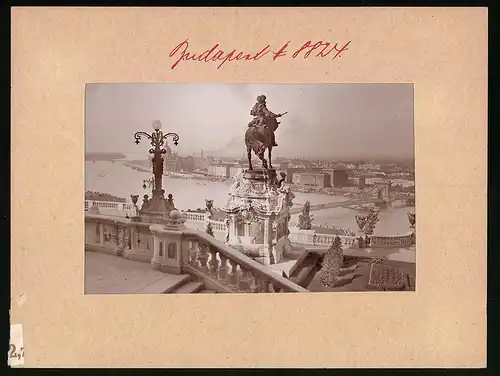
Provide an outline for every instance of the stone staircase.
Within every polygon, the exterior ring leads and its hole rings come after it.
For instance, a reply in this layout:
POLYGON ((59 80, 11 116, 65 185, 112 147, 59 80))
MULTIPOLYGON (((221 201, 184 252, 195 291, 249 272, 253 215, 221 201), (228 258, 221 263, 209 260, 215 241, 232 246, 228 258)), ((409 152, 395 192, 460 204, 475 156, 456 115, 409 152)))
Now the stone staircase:
POLYGON ((172 282, 172 279, 166 280, 163 278, 158 280, 146 287, 137 292, 141 294, 183 294, 206 293, 216 293, 216 291, 209 289, 205 287, 203 282, 198 281, 194 279, 194 277, 188 274, 184 274, 182 275, 178 275, 176 280, 172 282))
POLYGON ((165 294, 184 294, 205 293, 216 293, 216 291, 209 289, 205 287, 203 282, 195 279, 192 275, 186 274, 183 278, 176 283, 171 286, 162 293, 165 294))
POLYGON ((307 289, 307 287, 314 277, 319 270, 319 266, 318 263, 323 256, 314 253, 310 253, 305 256, 305 258, 298 259, 297 263, 297 267, 294 269, 289 278, 291 281, 307 289))

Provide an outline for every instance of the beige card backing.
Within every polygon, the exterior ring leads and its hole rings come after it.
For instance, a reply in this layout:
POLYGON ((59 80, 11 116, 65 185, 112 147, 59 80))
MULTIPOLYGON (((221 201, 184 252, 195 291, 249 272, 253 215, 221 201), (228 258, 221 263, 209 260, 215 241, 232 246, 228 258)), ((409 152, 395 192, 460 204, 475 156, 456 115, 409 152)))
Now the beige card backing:
POLYGON ((486 8, 194 8, 190 9, 166 8, 12 8, 12 205, 11 324, 23 324, 25 367, 67 366, 72 367, 110 366, 145 367, 421 367, 484 366, 486 362, 486 330, 487 12, 486 8), (419 216, 416 293, 343 293, 169 296, 83 295, 84 93, 86 82, 174 82, 297 82, 320 83, 336 82, 363 83, 412 82, 415 89, 416 210, 419 216), (172 71, 171 49, 188 37, 191 49, 201 52, 218 43, 226 50, 258 51, 268 43, 276 50, 288 40, 297 48, 307 41, 351 42, 341 59, 294 59, 288 56, 273 62, 272 58, 251 62, 229 63, 217 70, 214 64, 184 62, 172 71))

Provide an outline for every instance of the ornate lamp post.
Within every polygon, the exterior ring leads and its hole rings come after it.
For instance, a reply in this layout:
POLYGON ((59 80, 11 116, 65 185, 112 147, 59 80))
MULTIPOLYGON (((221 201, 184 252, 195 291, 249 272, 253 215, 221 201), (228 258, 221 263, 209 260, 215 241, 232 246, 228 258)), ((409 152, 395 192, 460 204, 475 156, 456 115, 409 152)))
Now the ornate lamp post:
POLYGON ((139 144, 142 137, 146 137, 151 143, 152 147, 148 152, 153 155, 152 162, 154 180, 153 181, 154 185, 151 199, 148 211, 149 211, 159 214, 166 212, 165 200, 164 195, 165 192, 162 188, 163 164, 164 160, 162 154, 168 153, 164 146, 167 138, 171 137, 174 141, 174 145, 178 145, 179 136, 175 133, 170 132, 165 134, 161 131, 161 122, 157 120, 153 124, 154 132, 150 134, 143 132, 136 132, 134 135, 135 143, 139 144))

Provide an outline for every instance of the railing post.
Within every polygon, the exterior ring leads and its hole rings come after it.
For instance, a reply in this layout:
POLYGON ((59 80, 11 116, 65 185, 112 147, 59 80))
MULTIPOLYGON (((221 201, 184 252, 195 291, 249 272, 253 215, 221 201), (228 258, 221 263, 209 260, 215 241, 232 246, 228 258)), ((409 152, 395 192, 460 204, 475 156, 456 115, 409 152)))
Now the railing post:
POLYGON ((104 245, 104 224, 101 222, 99 222, 100 230, 99 228, 100 240, 100 244, 103 245, 104 245))
POLYGON ((275 293, 279 293, 283 292, 282 288, 274 284, 272 285, 275 293))
POLYGON ((231 271, 231 273, 229 277, 229 284, 232 288, 236 288, 237 286, 237 268, 238 266, 236 262, 230 259, 231 271))
POLYGON ((227 261, 227 257, 225 255, 221 254, 220 253, 221 264, 219 268, 219 279, 224 280, 226 280, 228 271, 227 261))
POLYGON ((218 266, 219 262, 217 259, 217 251, 214 247, 210 247, 210 252, 211 256, 210 263, 210 275, 215 276, 213 277, 217 278, 218 272, 218 266))
POLYGON ((252 293, 256 293, 259 292, 259 286, 257 282, 257 277, 252 273, 250 273, 251 282, 250 285, 250 290, 252 293))
POLYGON ((269 285, 269 281, 265 280, 261 280, 262 286, 262 292, 264 293, 268 293, 270 292, 269 285))
POLYGON ((240 266, 241 272, 241 276, 238 282, 238 286, 240 291, 245 291, 245 292, 250 290, 251 276, 251 272, 248 270, 240 266))
POLYGON ((198 243, 199 252, 198 257, 198 261, 200 262, 200 266, 199 268, 206 273, 208 273, 208 268, 207 263, 209 258, 208 253, 208 245, 200 243, 198 243))
POLYGON ((189 254, 189 263, 192 267, 197 268, 198 268, 199 263, 197 259, 198 255, 198 249, 199 251, 198 245, 193 242, 190 243, 189 254))

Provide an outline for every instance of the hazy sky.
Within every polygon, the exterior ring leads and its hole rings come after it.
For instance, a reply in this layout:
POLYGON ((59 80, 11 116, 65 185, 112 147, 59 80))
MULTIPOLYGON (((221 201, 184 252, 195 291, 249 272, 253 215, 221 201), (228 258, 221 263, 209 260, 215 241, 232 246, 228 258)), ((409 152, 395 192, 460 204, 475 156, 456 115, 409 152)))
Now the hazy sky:
POLYGON ((252 118, 249 113, 259 94, 267 95, 267 108, 276 113, 289 111, 282 119, 276 135, 279 146, 273 150, 274 156, 322 158, 412 158, 414 138, 413 127, 413 84, 207 84, 154 83, 150 84, 88 84, 86 88, 86 151, 142 153, 146 156, 150 145, 145 141, 135 146, 133 136, 136 131, 152 132, 152 121, 161 120, 164 132, 176 132, 180 138, 177 150, 180 154, 199 154, 202 148, 207 156, 210 152, 230 156, 242 156, 245 151, 244 136, 248 123, 252 118))

